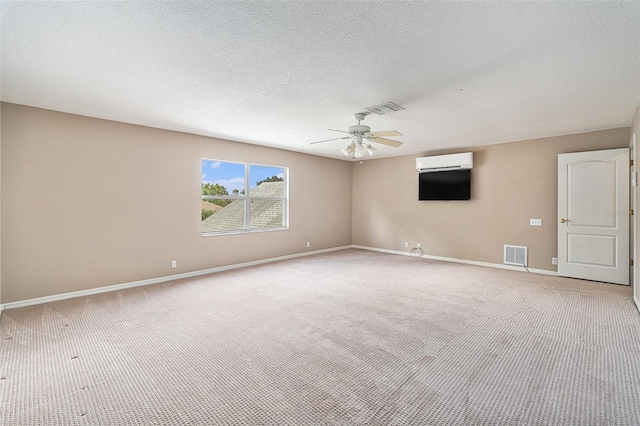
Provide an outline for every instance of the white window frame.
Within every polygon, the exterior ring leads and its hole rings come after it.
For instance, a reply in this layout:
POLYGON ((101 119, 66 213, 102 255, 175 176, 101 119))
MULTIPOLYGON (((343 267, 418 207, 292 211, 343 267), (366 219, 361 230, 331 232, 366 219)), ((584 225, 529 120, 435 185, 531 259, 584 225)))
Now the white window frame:
POLYGON ((244 200, 244 225, 243 229, 238 229, 215 232, 203 232, 201 226, 201 236, 213 236, 250 233, 285 230, 289 230, 289 171, 288 167, 273 165, 240 162, 221 160, 202 157, 200 162, 207 161, 244 165, 245 181, 244 195, 222 195, 224 196, 201 195, 201 200, 204 201, 213 199, 232 200, 244 200), (284 195, 267 197, 250 195, 250 170, 251 166, 279 168, 283 170, 284 195), (279 227, 259 228, 250 228, 251 214, 250 208, 252 200, 263 201, 281 201, 283 204, 283 226, 279 227))

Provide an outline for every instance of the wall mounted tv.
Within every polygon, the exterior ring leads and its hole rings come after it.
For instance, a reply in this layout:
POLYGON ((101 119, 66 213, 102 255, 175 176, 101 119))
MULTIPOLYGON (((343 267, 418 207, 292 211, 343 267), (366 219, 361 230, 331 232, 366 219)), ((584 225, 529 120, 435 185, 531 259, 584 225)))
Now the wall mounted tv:
POLYGON ((430 172, 419 173, 419 201, 454 200, 470 200, 471 174, 471 169, 466 169, 462 170, 454 170, 430 172))

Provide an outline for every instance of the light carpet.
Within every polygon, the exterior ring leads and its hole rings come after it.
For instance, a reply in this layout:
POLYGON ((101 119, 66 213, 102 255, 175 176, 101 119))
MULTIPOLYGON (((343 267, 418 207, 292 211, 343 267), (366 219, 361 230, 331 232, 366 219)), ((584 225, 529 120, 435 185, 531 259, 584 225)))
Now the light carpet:
POLYGON ((161 284, 5 311, 0 319, 0 425, 557 425, 640 425, 640 314, 635 310, 630 287, 356 250, 344 250, 161 284))

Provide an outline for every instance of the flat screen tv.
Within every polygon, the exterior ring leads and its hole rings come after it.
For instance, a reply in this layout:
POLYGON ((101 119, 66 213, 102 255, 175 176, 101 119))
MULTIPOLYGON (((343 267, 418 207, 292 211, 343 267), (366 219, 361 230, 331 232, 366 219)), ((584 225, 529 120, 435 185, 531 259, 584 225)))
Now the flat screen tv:
POLYGON ((458 170, 431 172, 419 173, 419 201, 452 200, 470 200, 471 172, 470 168, 463 170, 458 170))

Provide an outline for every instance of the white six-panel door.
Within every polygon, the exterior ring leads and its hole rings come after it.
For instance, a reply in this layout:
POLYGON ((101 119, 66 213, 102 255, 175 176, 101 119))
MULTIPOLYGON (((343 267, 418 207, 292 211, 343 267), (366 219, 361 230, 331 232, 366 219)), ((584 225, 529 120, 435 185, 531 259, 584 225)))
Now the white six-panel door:
POLYGON ((558 274, 564 276, 628 285, 629 281, 629 148, 562 154, 558 155, 558 274))

